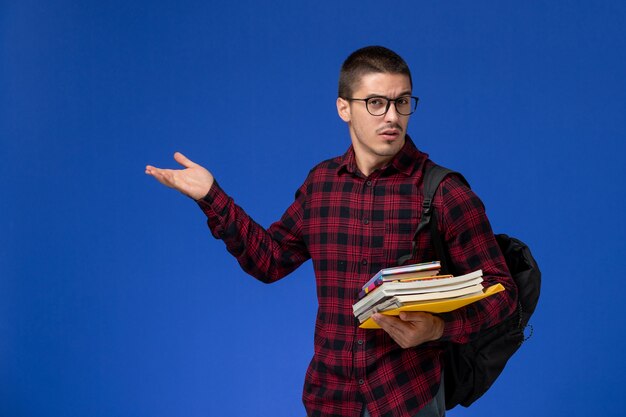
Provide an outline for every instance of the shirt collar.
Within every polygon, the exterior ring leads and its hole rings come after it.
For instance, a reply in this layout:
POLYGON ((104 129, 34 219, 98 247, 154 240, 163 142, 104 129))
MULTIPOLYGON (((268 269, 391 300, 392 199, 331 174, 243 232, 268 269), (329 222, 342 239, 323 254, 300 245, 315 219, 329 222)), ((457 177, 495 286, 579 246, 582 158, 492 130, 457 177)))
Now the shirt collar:
MULTIPOLYGON (((428 159, 428 155, 418 150, 410 137, 406 134, 404 147, 395 155, 387 166, 381 170, 394 170, 407 176, 412 175, 417 167, 422 165, 425 160, 428 159)), ((338 174, 344 171, 354 174, 359 172, 356 162, 353 146, 351 146, 341 158, 340 163, 337 169, 338 174)))

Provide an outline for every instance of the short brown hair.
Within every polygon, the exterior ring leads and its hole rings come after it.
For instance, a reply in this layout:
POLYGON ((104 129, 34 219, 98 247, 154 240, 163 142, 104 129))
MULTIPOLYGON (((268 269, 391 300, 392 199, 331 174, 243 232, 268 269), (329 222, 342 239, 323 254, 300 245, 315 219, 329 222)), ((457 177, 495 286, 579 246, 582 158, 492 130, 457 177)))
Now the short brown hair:
POLYGON ((409 68, 405 61, 397 54, 389 49, 381 46, 368 46, 357 50, 350 55, 344 62, 341 68, 339 80, 338 96, 344 98, 350 98, 354 90, 356 85, 364 75, 371 73, 380 73, 403 74, 407 75, 412 88, 412 80, 409 68))

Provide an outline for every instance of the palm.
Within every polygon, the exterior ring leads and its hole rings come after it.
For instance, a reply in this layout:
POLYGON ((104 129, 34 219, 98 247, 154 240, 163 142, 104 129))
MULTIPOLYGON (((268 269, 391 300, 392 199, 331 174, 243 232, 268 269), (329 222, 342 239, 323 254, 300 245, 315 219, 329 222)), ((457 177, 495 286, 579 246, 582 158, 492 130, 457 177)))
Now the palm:
POLYGON ((190 197, 196 200, 203 198, 209 191, 214 181, 212 174, 203 167, 191 161, 182 154, 178 152, 174 154, 174 159, 185 168, 183 169, 164 169, 158 168, 148 165, 145 170, 146 174, 151 175, 161 183, 171 188, 173 188, 190 197))

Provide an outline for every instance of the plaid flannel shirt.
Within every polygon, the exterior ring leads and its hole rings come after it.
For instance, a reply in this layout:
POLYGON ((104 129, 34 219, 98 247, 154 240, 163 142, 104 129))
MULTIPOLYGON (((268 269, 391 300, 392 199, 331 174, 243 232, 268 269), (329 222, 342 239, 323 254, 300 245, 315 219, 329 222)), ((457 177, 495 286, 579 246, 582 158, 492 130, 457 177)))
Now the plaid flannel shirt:
MULTIPOLYGON (((255 222, 215 183, 210 192, 197 202, 207 216, 210 229, 216 238, 222 239, 245 271, 263 282, 273 282, 287 275, 308 259, 312 259, 317 284, 318 308, 314 339, 314 355, 306 372, 303 401, 309 417, 359 417, 364 402, 373 417, 411 417, 431 400, 437 392, 441 375, 441 342, 431 342, 414 348, 402 349, 382 330, 360 330, 351 308, 363 284, 381 268, 395 266, 398 258, 410 252, 412 238, 421 214, 422 167, 431 163, 427 155, 417 150, 408 135, 405 145, 387 166, 366 177, 358 171, 352 146, 343 156, 322 162, 311 170, 306 180, 296 193, 295 200, 280 219, 266 230, 255 222)), ((452 261, 459 274, 482 268, 486 286, 501 283, 508 290, 443 316, 445 325, 442 341, 466 342, 481 329, 496 324, 514 310, 517 292, 479 198, 457 179, 448 177, 439 188, 433 202, 438 214, 438 226, 448 246, 452 261)), ((430 242, 430 231, 425 231, 417 240, 417 251, 411 262, 433 261, 435 254, 430 242)))

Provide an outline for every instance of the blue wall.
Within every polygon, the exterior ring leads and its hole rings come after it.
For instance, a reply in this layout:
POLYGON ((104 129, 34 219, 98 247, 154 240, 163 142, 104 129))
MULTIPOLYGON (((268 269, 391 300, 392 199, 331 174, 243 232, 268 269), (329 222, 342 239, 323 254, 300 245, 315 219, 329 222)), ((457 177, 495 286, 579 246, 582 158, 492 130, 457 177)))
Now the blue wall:
POLYGON ((350 51, 368 44, 383 44, 403 55, 413 70, 415 94, 422 100, 408 130, 418 145, 438 162, 462 171, 485 202, 495 230, 512 233, 530 244, 545 273, 542 299, 533 321, 535 334, 513 359, 492 390, 470 409, 454 409, 451 416, 618 415, 626 408, 624 344, 624 193, 626 121, 626 3, 619 1, 376 1, 294 2, 218 1, 18 1, 0 3, 0 416, 286 416, 304 416, 300 398, 303 379, 311 354, 316 303, 310 262, 279 283, 267 287, 246 276, 207 229, 203 215, 191 201, 143 174, 145 164, 173 167, 172 153, 178 150, 212 170, 224 188, 261 224, 268 225, 281 215, 313 164, 345 151, 350 138, 334 107, 339 66, 350 51))

